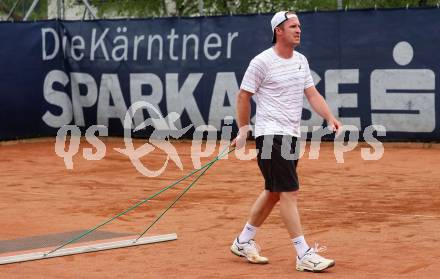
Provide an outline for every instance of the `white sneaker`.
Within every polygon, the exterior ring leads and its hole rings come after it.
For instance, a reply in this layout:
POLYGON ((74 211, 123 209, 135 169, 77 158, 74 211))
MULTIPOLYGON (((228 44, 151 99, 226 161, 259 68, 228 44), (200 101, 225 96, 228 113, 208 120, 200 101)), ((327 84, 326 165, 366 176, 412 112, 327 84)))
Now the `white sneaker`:
POLYGON ((331 259, 327 259, 316 253, 326 251, 326 247, 319 247, 316 243, 314 248, 310 248, 300 260, 297 256, 296 265, 296 270, 301 271, 321 272, 335 265, 335 261, 331 259))
POLYGON ((260 256, 260 248, 253 239, 248 242, 244 243, 238 243, 238 238, 236 239, 235 239, 231 247, 231 252, 236 255, 241 257, 245 257, 250 263, 259 264, 266 264, 268 263, 268 259, 266 257, 260 256))

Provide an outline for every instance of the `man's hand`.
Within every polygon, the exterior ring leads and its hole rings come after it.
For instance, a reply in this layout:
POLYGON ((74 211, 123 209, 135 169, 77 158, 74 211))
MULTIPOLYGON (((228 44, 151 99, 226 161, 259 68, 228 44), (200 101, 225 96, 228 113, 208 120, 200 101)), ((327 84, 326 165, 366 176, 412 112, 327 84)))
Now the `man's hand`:
POLYGON ((242 148, 244 147, 246 143, 247 135, 239 134, 238 135, 233 141, 232 140, 231 146, 236 148, 237 150, 242 148))
POLYGON ((316 112, 327 121, 328 128, 332 131, 336 133, 336 137, 342 129, 342 124, 333 116, 325 100, 322 96, 318 91, 314 85, 305 89, 304 92, 310 104, 315 112, 316 112))
POLYGON ((334 117, 329 118, 331 119, 327 119, 327 124, 331 131, 336 132, 336 135, 338 135, 342 127, 342 124, 334 117))

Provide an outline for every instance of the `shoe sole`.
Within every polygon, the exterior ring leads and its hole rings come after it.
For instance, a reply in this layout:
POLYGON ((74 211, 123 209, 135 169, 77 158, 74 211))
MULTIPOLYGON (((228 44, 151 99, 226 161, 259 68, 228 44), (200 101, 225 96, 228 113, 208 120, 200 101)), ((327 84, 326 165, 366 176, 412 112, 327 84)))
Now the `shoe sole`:
POLYGON ((230 251, 235 255, 239 257, 242 257, 246 259, 249 263, 256 264, 268 264, 268 261, 264 262, 258 262, 252 261, 247 258, 246 257, 246 256, 237 251, 236 252, 234 248, 233 247, 235 246, 231 246, 231 247, 230 251))
POLYGON ((320 270, 311 270, 306 268, 302 268, 297 266, 296 269, 297 271, 304 272, 308 272, 319 273, 323 272, 328 269, 336 265, 335 264, 334 260, 331 264, 324 268, 320 270))
POLYGON ((233 254, 239 257, 246 257, 244 255, 236 251, 235 250, 232 246, 231 249, 230 249, 233 254))

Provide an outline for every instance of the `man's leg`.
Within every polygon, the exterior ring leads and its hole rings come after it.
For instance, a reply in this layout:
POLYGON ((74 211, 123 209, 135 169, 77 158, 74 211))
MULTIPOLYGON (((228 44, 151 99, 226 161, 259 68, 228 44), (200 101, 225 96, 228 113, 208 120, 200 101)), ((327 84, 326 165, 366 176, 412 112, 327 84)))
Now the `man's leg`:
POLYGON ((272 210, 275 205, 279 200, 279 193, 271 192, 268 191, 264 189, 252 206, 249 219, 238 238, 239 243, 245 243, 254 238, 258 227, 260 227, 264 222, 270 214, 272 210))
POLYGON ((247 223, 244 227, 241 233, 234 242, 231 247, 231 251, 235 254, 239 256, 243 256, 247 258, 251 263, 258 263, 263 264, 268 262, 268 259, 259 255, 259 249, 256 244, 254 240, 255 235, 258 227, 262 225, 271 212, 276 203, 279 201, 279 193, 272 193, 266 190, 264 190, 259 196, 252 206, 249 219, 247 223))
POLYGON ((303 257, 310 248, 304 238, 301 224, 297 206, 298 194, 297 190, 290 192, 282 192, 280 195, 280 210, 281 216, 294 245, 296 251, 299 258, 303 257))
POLYGON ((300 218, 297 207, 298 191, 293 191, 291 192, 280 192, 280 208, 281 216, 291 239, 295 238, 303 234, 301 225, 300 218))
POLYGON ((298 255, 296 263, 296 269, 299 271, 305 271, 320 272, 335 265, 334 260, 327 259, 318 255, 316 251, 312 248, 310 248, 304 238, 300 218, 297 207, 298 194, 296 190, 293 192, 282 192, 280 195, 280 207, 281 215, 298 255))
POLYGON ((270 214, 273 208, 280 199, 280 193, 271 192, 264 190, 259 196, 252 206, 250 216, 248 223, 256 227, 260 227, 270 214))

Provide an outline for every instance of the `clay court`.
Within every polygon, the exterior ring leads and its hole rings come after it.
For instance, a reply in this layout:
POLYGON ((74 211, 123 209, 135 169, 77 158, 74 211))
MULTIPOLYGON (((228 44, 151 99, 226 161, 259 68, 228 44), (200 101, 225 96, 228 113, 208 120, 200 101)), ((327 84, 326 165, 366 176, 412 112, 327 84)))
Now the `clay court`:
MULTIPOLYGON (((229 247, 235 236, 241 231, 251 205, 261 190, 263 181, 255 161, 239 161, 232 152, 228 159, 218 161, 178 203, 149 231, 148 235, 176 233, 179 238, 174 241, 0 266, 0 278, 327 278, 437 278, 440 271, 440 212, 440 145, 423 143, 385 143, 385 154, 379 161, 363 161, 359 147, 345 154, 345 164, 336 164, 332 143, 322 143, 319 160, 309 160, 307 150, 299 165, 299 173, 301 181, 300 210, 305 234, 311 245, 316 241, 328 248, 324 256, 336 259, 336 266, 323 274, 302 273, 295 271, 295 253, 276 208, 257 234, 257 240, 270 261, 268 265, 252 265, 231 254, 229 247)), ((165 187, 194 169, 191 159, 191 142, 173 142, 185 167, 181 171, 171 161, 163 174, 155 178, 143 177, 133 166, 127 157, 112 149, 124 147, 122 139, 106 139, 107 153, 105 159, 98 161, 87 161, 81 155, 82 150, 73 158, 74 170, 67 170, 62 159, 54 153, 54 139, 0 142, 1 187, 0 192, 0 248, 2 253, 21 253, 20 251, 52 247, 109 218, 165 187)), ((95 232, 101 239, 140 234, 154 218, 189 182, 185 182, 95 232)), ((141 160, 150 168, 160 168, 167 156, 158 149, 141 160)))

